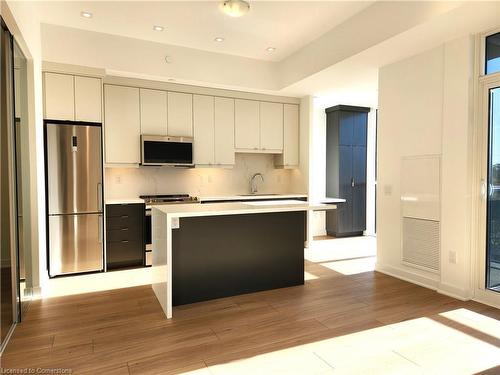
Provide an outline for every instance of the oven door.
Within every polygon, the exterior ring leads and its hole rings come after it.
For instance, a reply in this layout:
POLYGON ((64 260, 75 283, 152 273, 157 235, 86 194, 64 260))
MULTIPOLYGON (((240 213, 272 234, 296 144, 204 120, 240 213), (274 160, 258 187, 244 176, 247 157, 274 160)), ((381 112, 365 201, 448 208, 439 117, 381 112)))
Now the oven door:
POLYGON ((151 214, 151 208, 146 208, 145 213, 145 219, 144 223, 145 227, 144 229, 145 237, 145 247, 146 255, 145 253, 146 266, 150 266, 152 265, 151 260, 152 262, 152 230, 151 221, 152 223, 151 214))
POLYGON ((159 166, 180 166, 189 167, 193 166, 193 139, 190 137, 175 137, 151 136, 143 135, 141 138, 142 153, 141 158, 142 165, 159 166))

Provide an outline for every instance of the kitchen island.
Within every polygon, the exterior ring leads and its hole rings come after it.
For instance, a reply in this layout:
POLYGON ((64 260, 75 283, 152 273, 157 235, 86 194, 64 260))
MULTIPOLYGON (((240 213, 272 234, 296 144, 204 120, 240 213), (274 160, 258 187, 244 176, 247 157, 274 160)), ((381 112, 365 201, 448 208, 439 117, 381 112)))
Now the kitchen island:
POLYGON ((241 202, 153 206, 152 215, 153 257, 153 289, 167 317, 172 318, 172 306, 231 296, 234 295, 304 284, 304 242, 306 238, 306 216, 308 211, 336 209, 336 204, 344 201, 330 199, 327 204, 306 202, 295 200, 241 202))

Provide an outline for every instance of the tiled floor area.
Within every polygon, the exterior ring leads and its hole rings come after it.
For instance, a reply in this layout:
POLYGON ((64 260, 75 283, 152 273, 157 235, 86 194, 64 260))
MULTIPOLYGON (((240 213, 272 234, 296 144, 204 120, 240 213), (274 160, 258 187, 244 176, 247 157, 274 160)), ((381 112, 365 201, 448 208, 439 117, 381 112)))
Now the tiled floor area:
POLYGON ((302 374, 471 374, 485 371, 500 374, 500 341, 500 310, 473 302, 461 302, 426 289, 373 271, 373 239, 363 238, 349 242, 339 239, 327 239, 316 242, 306 253, 306 271, 310 276, 304 286, 263 292, 177 307, 172 320, 166 320, 149 286, 142 286, 34 301, 24 322, 18 328, 1 362, 4 367, 72 368, 73 373, 102 374, 302 374), (357 266, 349 266, 342 252, 346 252, 357 266))

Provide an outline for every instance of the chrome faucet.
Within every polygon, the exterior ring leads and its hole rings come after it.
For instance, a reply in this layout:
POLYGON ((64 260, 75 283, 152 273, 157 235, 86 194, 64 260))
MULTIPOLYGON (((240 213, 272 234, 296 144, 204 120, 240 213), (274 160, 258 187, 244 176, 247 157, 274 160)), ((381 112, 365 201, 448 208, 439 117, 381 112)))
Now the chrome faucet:
POLYGON ((255 178, 260 176, 262 180, 262 182, 264 182, 264 178, 262 174, 260 173, 256 173, 251 177, 250 184, 251 190, 251 194, 256 194, 257 192, 257 187, 255 182, 255 178))

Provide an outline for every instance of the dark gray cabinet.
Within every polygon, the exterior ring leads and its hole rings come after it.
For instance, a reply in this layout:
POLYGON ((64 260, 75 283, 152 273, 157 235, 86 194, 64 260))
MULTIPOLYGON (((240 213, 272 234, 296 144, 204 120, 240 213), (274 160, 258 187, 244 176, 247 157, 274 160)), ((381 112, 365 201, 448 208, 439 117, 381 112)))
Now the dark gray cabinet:
POLYGON ((341 198, 346 199, 345 203, 339 205, 337 210, 327 211, 327 233, 336 237, 360 235, 366 228, 366 172, 367 138, 367 123, 369 108, 343 105, 326 108, 327 123, 326 130, 326 193, 327 197, 341 198))
POLYGON ((106 262, 108 270, 130 267, 139 267, 144 265, 145 243, 144 225, 145 215, 145 204, 110 204, 106 206, 106 262))

